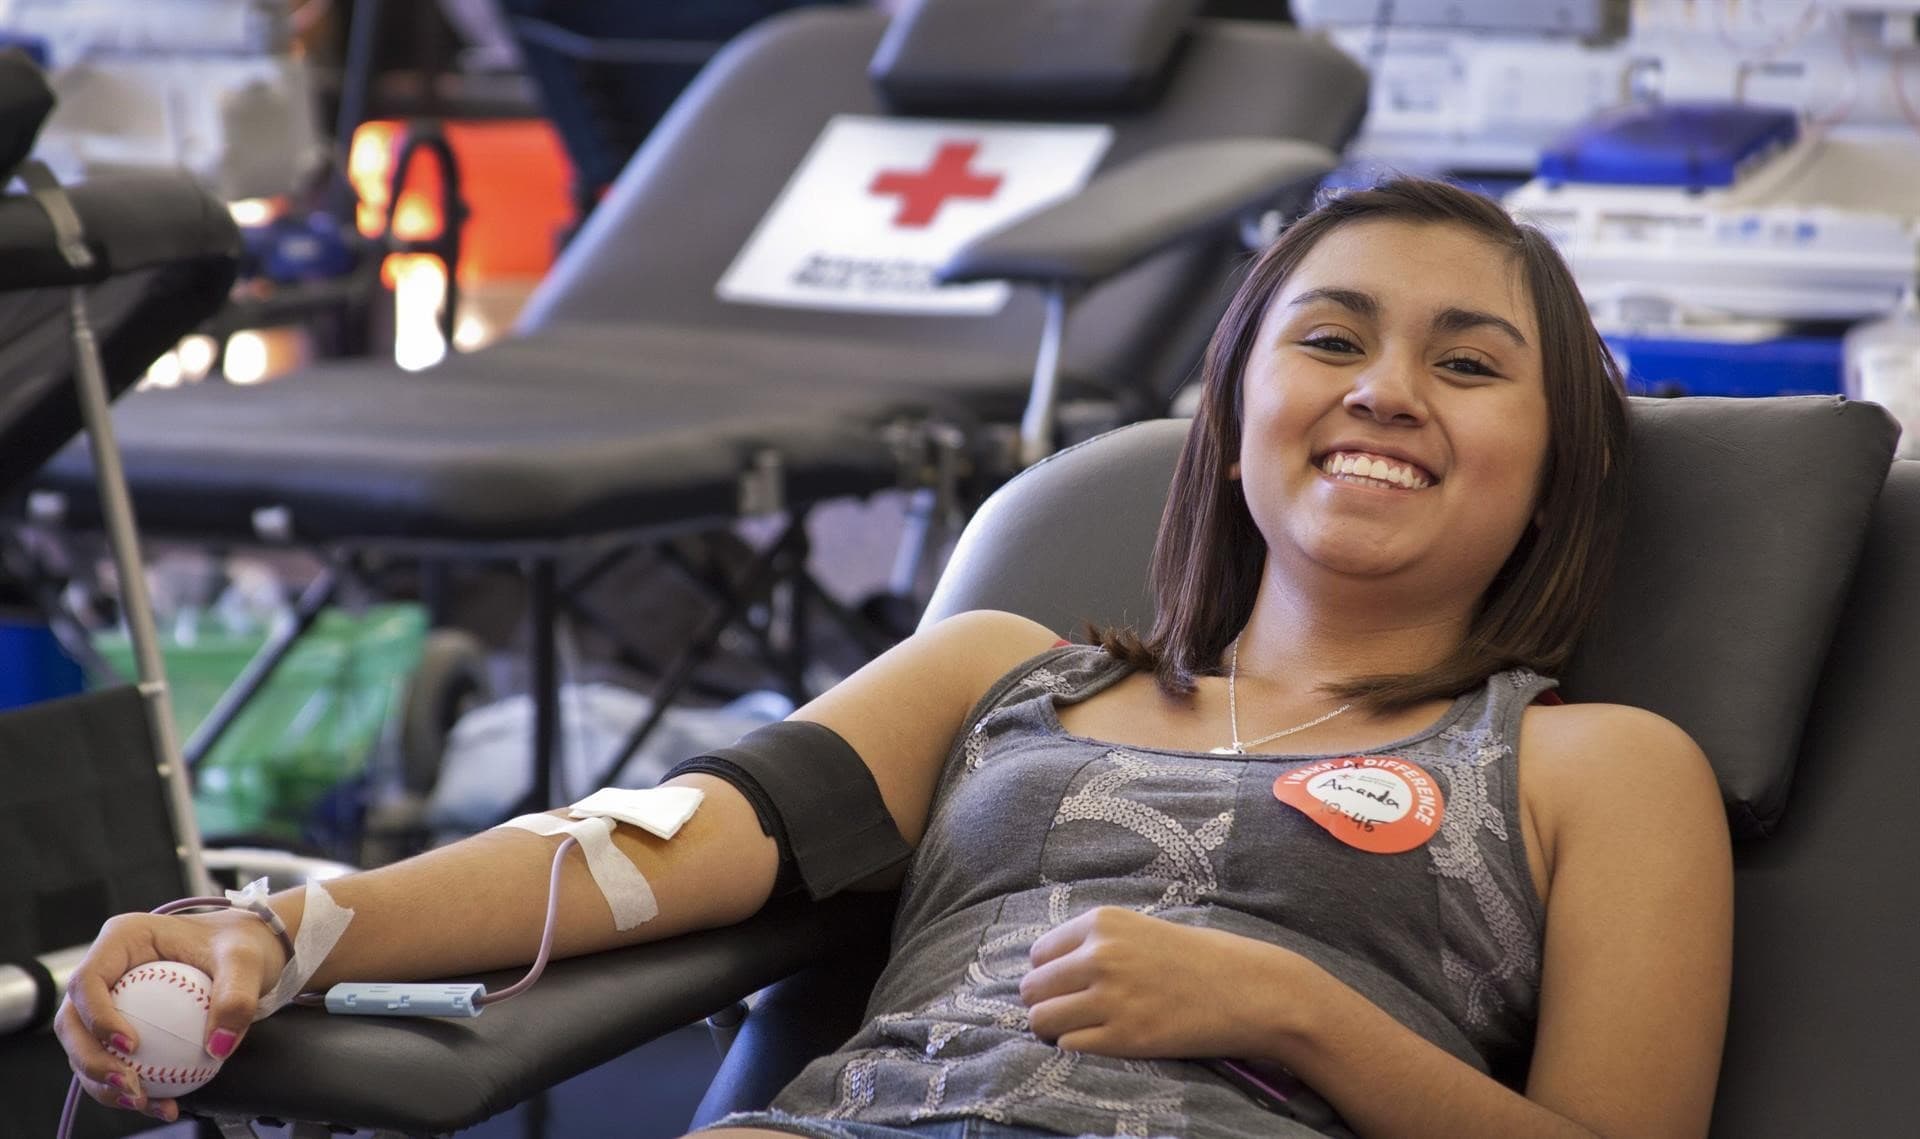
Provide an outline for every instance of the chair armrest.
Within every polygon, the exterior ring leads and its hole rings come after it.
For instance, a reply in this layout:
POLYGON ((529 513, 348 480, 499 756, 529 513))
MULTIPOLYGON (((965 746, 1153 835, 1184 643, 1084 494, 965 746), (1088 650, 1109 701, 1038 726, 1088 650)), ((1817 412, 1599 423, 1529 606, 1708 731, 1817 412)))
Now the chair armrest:
MULTIPOLYGON (((709 1014, 836 951, 845 942, 889 921, 895 896, 849 894, 818 904, 788 898, 742 924, 622 950, 552 963, 536 986, 470 1020, 393 1019, 335 1016, 310 1008, 288 1009, 256 1025, 216 1080, 181 1103, 193 1114, 261 1117, 420 1134, 443 1134, 470 1127, 551 1086, 709 1014)), ((480 978, 492 989, 504 987, 519 975, 508 971, 480 978)))
POLYGON ((143 172, 99 177, 63 187, 84 231, 84 241, 95 261, 91 267, 77 268, 66 261, 52 221, 41 204, 28 194, 0 194, 0 292, 94 283, 141 269, 212 259, 217 261, 237 258, 240 248, 240 234, 226 208, 185 172, 143 172))
POLYGON ((1091 286, 1160 252, 1221 228, 1308 190, 1337 165, 1337 156, 1323 147, 1299 141, 1242 138, 1214 140, 1162 148, 1099 176, 1076 195, 1012 221, 964 246, 938 272, 939 281, 949 284, 993 280, 1049 285, 1091 286))

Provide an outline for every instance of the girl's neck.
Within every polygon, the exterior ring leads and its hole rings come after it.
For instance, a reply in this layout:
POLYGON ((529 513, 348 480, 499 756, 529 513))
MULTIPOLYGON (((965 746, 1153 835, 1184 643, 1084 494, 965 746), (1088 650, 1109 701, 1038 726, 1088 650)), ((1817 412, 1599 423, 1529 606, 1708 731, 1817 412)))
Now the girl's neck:
POLYGON ((1243 681, 1302 696, 1330 683, 1364 676, 1418 672, 1444 661, 1465 635, 1471 619, 1471 606, 1382 596, 1385 591, 1344 588, 1316 593, 1270 574, 1264 580, 1252 614, 1239 637, 1239 673, 1243 681))

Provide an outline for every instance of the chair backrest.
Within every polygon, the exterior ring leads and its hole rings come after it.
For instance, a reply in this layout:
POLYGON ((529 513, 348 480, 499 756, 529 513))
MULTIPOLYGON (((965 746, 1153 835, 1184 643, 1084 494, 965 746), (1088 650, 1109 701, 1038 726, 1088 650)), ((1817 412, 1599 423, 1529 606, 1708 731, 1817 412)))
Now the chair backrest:
POLYGON ((36 955, 88 943, 106 919, 118 913, 148 909, 191 893, 176 844, 143 699, 134 688, 120 688, 39 704, 0 715, 0 865, 8 869, 0 878, 0 961, 18 962, 36 955))
MULTIPOLYGON (((0 1137, 55 1134, 70 1073, 56 1038, 45 1027, 57 1011, 60 977, 40 970, 36 957, 87 945, 110 916, 145 910, 196 893, 179 850, 145 700, 135 687, 122 687, 42 703, 0 714, 0 911, 0 963, 22 966, 35 978, 38 998, 30 1008, 20 1003, 20 988, 9 987, 0 1047, 0 1137)), ((74 1134, 105 1139, 139 1130, 128 1120, 99 1118, 83 1110, 74 1134)))
POLYGON ((1920 860, 1920 783, 1911 772, 1920 744, 1920 656, 1920 461, 1896 462, 1875 509, 1860 566, 1820 676, 1789 803, 1769 838, 1736 845, 1736 940, 1734 997, 1713 1133, 1726 1139, 1826 1135, 1895 1135, 1914 1129, 1908 1087, 1913 1058, 1920 1055, 1920 985, 1913 970, 1920 957, 1920 892, 1914 874, 1920 860))
MULTIPOLYGON (((825 311, 721 300, 715 287, 832 121, 846 115, 912 120, 888 110, 868 68, 888 28, 885 15, 869 10, 816 8, 776 16, 739 38, 714 59, 655 130, 528 305, 522 330, 594 321, 636 322, 739 336, 825 337, 931 350, 1022 382, 1029 373, 1043 315, 1040 300, 1019 290, 995 315, 957 317, 825 311)), ((1334 47, 1289 28, 1243 22, 1195 21, 1151 104, 1093 111, 1000 103, 967 114, 949 107, 939 119, 1110 125, 1113 133, 1099 165, 1106 169, 1169 143, 1227 137, 1294 138, 1338 149, 1351 137, 1364 111, 1366 75, 1334 47)), ((1177 377, 1194 358, 1226 298, 1224 269, 1235 253, 1220 244, 1155 258, 1086 296, 1076 307, 1067 342, 1066 375, 1114 389, 1177 377)))
MULTIPOLYGON (((1626 699, 1656 708, 1695 734, 1716 766, 1737 832, 1738 914, 1734 1000, 1714 1133, 1746 1137, 1893 1133, 1911 1126, 1899 1079, 1920 1048, 1920 992, 1909 972, 1920 951, 1912 868, 1920 864, 1920 786, 1908 772, 1920 735, 1919 599, 1910 584, 1920 578, 1920 462, 1888 468, 1894 432, 1875 406, 1811 399, 1635 401, 1633 485, 1623 560, 1602 612, 1568 672, 1570 699, 1626 699)), ((1083 621, 1150 623, 1144 569, 1186 423, 1160 420, 1136 425, 1055 455, 1006 486, 971 522, 933 600, 926 620, 973 608, 1009 608, 1069 633, 1083 621)))

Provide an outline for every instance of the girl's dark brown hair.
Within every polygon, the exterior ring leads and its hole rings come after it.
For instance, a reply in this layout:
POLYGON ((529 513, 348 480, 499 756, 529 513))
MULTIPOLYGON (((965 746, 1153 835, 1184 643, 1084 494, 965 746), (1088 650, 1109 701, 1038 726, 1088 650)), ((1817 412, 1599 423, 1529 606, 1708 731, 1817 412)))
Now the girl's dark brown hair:
POLYGON ((1242 379, 1266 310, 1303 259, 1327 233, 1359 221, 1390 221, 1463 227, 1509 253, 1524 274, 1540 337, 1549 421, 1549 440, 1536 517, 1490 585, 1462 641, 1446 659, 1421 672, 1354 677, 1328 687, 1330 693, 1385 712, 1468 691, 1506 667, 1525 667, 1551 675, 1562 666, 1600 597, 1614 554, 1624 508, 1627 422, 1622 379, 1565 264, 1543 233, 1513 221, 1498 203, 1439 181, 1397 177, 1371 188, 1339 193, 1296 222, 1254 263, 1230 304, 1205 354, 1201 403, 1177 466, 1149 570, 1158 612, 1148 636, 1121 627, 1096 631, 1097 641, 1111 653, 1155 677, 1168 695, 1191 695, 1197 676, 1218 674, 1223 653, 1252 614, 1267 549, 1237 482, 1227 476, 1241 445, 1242 379))

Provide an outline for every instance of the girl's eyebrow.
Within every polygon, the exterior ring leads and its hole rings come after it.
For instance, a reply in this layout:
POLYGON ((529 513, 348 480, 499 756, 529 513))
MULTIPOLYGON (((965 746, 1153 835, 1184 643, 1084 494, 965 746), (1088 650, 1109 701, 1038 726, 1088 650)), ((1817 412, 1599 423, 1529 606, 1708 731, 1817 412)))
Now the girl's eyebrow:
POLYGON ((1502 333, 1522 349, 1528 347, 1528 342, 1520 331, 1512 322, 1493 314, 1478 310, 1450 307, 1435 316, 1432 325, 1435 331, 1445 333, 1457 333, 1480 327, 1489 327, 1502 333))
MULTIPOLYGON (((1528 348, 1528 342, 1517 326, 1509 320, 1489 312, 1458 307, 1448 307, 1435 316, 1431 325, 1436 332, 1452 334, 1482 327, 1491 328, 1503 334, 1521 348, 1528 348)), ((1375 297, 1363 291, 1340 287, 1325 287, 1307 290, 1291 300, 1288 307, 1293 308, 1321 301, 1333 303, 1369 319, 1377 318, 1380 306, 1375 297)))
POLYGON ((1307 290, 1289 302, 1289 307, 1299 307, 1318 301, 1326 301, 1339 305, 1367 318, 1378 316, 1379 304, 1372 295, 1358 290, 1336 287, 1325 287, 1307 290))

